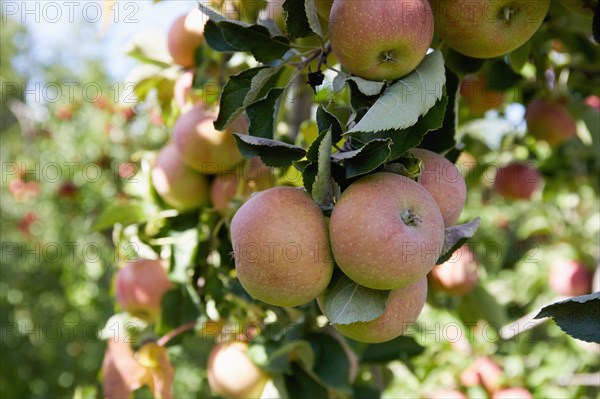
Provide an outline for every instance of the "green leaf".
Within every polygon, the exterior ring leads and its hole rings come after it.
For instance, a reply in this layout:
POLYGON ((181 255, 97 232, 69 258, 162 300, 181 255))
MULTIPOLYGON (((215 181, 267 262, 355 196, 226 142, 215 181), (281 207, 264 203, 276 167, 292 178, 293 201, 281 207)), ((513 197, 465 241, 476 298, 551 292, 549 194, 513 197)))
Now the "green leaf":
POLYGON ((404 78, 389 86, 363 117, 349 132, 374 132, 405 129, 417 123, 420 116, 424 115, 442 98, 445 81, 444 61, 441 52, 435 51, 427 56, 415 70, 404 78))
POLYGON ((324 134, 323 139, 319 141, 318 160, 318 165, 317 174, 313 183, 311 193, 312 197, 316 203, 325 208, 333 208, 334 200, 341 196, 341 190, 339 186, 333 179, 331 171, 331 158, 332 136, 331 129, 324 134))
POLYGON ((389 158, 391 151, 390 147, 392 143, 391 139, 388 138, 384 139, 375 139, 370 141, 360 148, 356 150, 344 152, 338 152, 332 155, 334 162, 343 162, 346 169, 346 177, 350 178, 371 172, 383 164, 389 158))
POLYGON ((496 91, 505 91, 517 85, 524 78, 519 74, 514 72, 512 68, 508 64, 501 60, 497 60, 491 64, 488 72, 486 84, 486 89, 496 91))
POLYGON ((425 348, 418 343, 413 337, 405 336, 401 336, 399 337, 387 342, 378 344, 369 344, 365 349, 360 359, 360 363, 386 363, 395 360, 405 361, 424 352, 425 348))
POLYGON ((216 129, 222 130, 238 116, 243 112, 244 108, 251 104, 256 100, 260 90, 265 86, 272 76, 278 72, 276 68, 259 67, 245 70, 236 75, 231 76, 227 81, 223 89, 220 99, 219 115, 217 119, 214 123, 216 129))
POLYGON ((285 22, 288 35, 292 38, 300 38, 315 35, 310 25, 305 8, 305 4, 304 1, 298 0, 286 0, 283 5, 283 8, 286 14, 286 18, 285 22))
POLYGON ((390 291, 388 290, 374 290, 359 285, 341 273, 334 278, 325 292, 323 300, 323 311, 332 324, 351 324, 357 322, 365 322, 373 320, 382 315, 385 310, 390 291))
POLYGON ((305 368, 312 369, 315 363, 315 354, 310 344, 304 340, 300 340, 292 342, 286 342, 285 340, 280 342, 272 341, 268 341, 264 343, 259 342, 251 344, 248 350, 248 354, 254 363, 269 372, 276 373, 291 373, 290 361, 290 357, 297 359, 305 368))
POLYGON ((173 264, 169 274, 169 280, 183 284, 185 284, 189 279, 189 271, 194 265, 194 261, 198 247, 198 229, 192 228, 182 232, 176 231, 171 231, 170 236, 174 239, 175 243, 173 245, 173 264))
POLYGON ((563 331, 574 338, 588 342, 600 343, 600 292, 596 292, 591 294, 573 297, 544 307, 534 318, 537 319, 551 316, 554 320, 563 331))
POLYGON ((380 94, 382 90, 386 83, 382 81, 374 81, 368 80, 355 76, 350 75, 343 72, 339 72, 334 79, 333 84, 334 91, 339 92, 343 89, 344 84, 348 81, 352 81, 355 82, 357 89, 363 94, 367 96, 374 96, 380 94))
POLYGON ((288 167, 293 161, 297 161, 301 159, 306 155, 306 151, 300 147, 274 140, 238 134, 234 134, 240 152, 247 158, 251 158, 258 155, 266 165, 274 167, 288 167))
POLYGON ((305 13, 307 18, 307 21, 311 31, 322 37, 323 37, 323 33, 320 22, 319 17, 317 13, 317 8, 314 0, 304 0, 305 13))
MULTIPOLYGON (((459 78, 450 69, 446 68, 446 90, 447 103, 444 113, 442 125, 438 128, 427 132, 418 147, 428 149, 437 153, 443 153, 455 147, 456 143, 455 137, 458 124, 458 109, 459 87, 459 78)), ((423 118, 429 118, 435 108, 436 110, 436 106, 423 118)), ((417 133, 416 127, 421 124, 421 119, 414 127, 417 133)), ((393 147, 393 156, 394 154, 394 145, 393 147)))
POLYGON ((284 89, 280 88, 272 88, 265 97, 246 108, 246 113, 250 121, 249 131, 249 135, 263 138, 272 139, 274 135, 275 121, 276 120, 279 108, 280 99, 284 89))
POLYGON ((221 29, 213 19, 209 19, 205 25, 204 30, 204 37, 209 47, 216 51, 221 52, 234 52, 240 50, 228 42, 225 38, 221 29))
POLYGON ((509 64, 512 69, 515 73, 519 73, 523 67, 528 61, 531 50, 531 41, 527 41, 526 43, 514 50, 509 54, 509 64))
POLYGON ((312 370, 317 377, 326 385, 331 388, 344 393, 351 394, 351 387, 349 383, 350 375, 350 366, 348 357, 340 343, 334 338, 327 334, 315 333, 310 333, 305 338, 312 347, 315 358, 314 366, 312 370))
POLYGON ((336 143, 340 141, 342 136, 343 130, 342 125, 336 116, 331 113, 327 110, 321 105, 317 109, 316 116, 316 120, 319 133, 323 133, 331 128, 332 134, 332 143, 336 143))
POLYGON ((446 228, 444 242, 441 255, 436 264, 442 264, 451 258, 452 254, 466 242, 470 238, 476 233, 480 225, 481 219, 476 216, 471 222, 446 228))
POLYGON ((424 135, 430 131, 442 127, 446 110, 448 100, 447 96, 443 96, 428 113, 420 118, 415 125, 403 130, 391 130, 373 133, 374 132, 358 132, 352 134, 353 142, 367 143, 375 139, 387 139, 391 140, 391 152, 386 162, 389 162, 397 159, 409 150, 420 145, 424 135))
POLYGON ((290 399, 324 398, 330 397, 328 395, 327 389, 320 384, 305 371, 300 365, 293 363, 292 366, 292 375, 284 375, 286 388, 290 399))
MULTIPOLYGON (((291 48, 287 40, 280 36, 276 36, 272 37, 268 29, 261 25, 244 26, 236 22, 222 21, 214 24, 220 29, 222 38, 227 43, 238 51, 250 52, 258 62, 267 63, 282 58, 291 48)), ((219 41, 217 47, 221 46, 226 47, 222 41, 219 41)), ((224 51, 217 48, 213 48, 218 51, 224 51)), ((214 38, 219 37, 215 33, 214 38)))
POLYGON ((446 61, 446 67, 448 68, 461 78, 469 74, 473 74, 479 71, 484 65, 487 60, 485 59, 479 59, 470 57, 457 52, 453 49, 449 48, 446 53, 445 59, 446 61))
POLYGON ((125 226, 141 222, 147 220, 147 217, 141 204, 117 202, 105 208, 92 225, 92 230, 98 231, 107 229, 118 223, 125 226))
POLYGON ((209 7, 202 2, 198 2, 197 4, 200 11, 212 21, 217 22, 226 21, 227 19, 226 17, 217 11, 210 7, 209 7))
POLYGON ((174 288, 166 292, 163 297, 161 303, 161 314, 156 326, 156 334, 163 335, 184 324, 195 321, 200 315, 199 309, 197 305, 197 298, 192 297, 194 289, 186 284, 177 284, 174 288))

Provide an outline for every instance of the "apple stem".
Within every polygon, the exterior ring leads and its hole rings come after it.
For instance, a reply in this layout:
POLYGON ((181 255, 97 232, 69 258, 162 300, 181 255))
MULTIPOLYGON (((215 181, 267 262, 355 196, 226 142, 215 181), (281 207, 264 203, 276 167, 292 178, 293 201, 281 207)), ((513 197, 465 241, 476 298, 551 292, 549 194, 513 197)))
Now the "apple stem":
POLYGON ((408 226, 417 226, 422 223, 422 219, 411 209, 408 209, 403 212, 402 213, 401 218, 404 223, 408 226))

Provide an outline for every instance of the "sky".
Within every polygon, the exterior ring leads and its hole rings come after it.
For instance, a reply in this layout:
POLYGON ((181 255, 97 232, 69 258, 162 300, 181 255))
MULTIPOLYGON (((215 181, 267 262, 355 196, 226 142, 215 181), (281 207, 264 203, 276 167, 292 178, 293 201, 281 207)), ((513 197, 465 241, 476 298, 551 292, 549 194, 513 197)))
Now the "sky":
POLYGON ((9 17, 22 22, 26 25, 31 36, 29 44, 30 49, 28 59, 19 61, 23 63, 48 63, 57 60, 60 64, 77 67, 86 56, 98 57, 103 61, 110 78, 116 81, 124 79, 136 63, 124 53, 124 48, 134 35, 142 31, 154 31, 166 36, 172 22, 178 17, 197 5, 197 1, 183 0, 166 0, 156 3, 150 0, 120 0, 116 2, 110 15, 102 10, 102 0, 92 1, 15 1, 3 0, 1 5, 3 18, 9 17), (85 25, 90 25, 97 36, 87 43, 79 43, 73 38, 82 37, 77 32, 81 31, 85 25), (110 21, 105 27, 104 18, 108 18, 110 21))

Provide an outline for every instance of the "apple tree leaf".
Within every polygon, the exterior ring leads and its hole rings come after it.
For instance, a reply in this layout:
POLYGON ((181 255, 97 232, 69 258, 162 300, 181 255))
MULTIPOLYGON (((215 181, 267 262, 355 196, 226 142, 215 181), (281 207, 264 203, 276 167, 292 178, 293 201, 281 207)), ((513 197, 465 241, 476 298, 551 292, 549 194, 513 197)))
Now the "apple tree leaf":
POLYGON ((154 332, 160 335, 163 335, 184 324, 195 321, 200 315, 198 303, 198 297, 191 284, 175 284, 173 288, 164 294, 161 301, 161 313, 154 332))
MULTIPOLYGON (((457 130, 458 120, 459 78, 450 69, 446 68, 446 86, 445 90, 447 99, 447 103, 445 109, 441 126, 428 132, 418 146, 422 148, 428 149, 437 153, 443 153, 455 147, 456 143, 455 135, 457 130)), ((435 106, 424 118, 429 116, 437 106, 435 106)), ((415 129, 422 121, 421 120, 415 125, 415 129)))
POLYGON ((489 293, 485 287, 478 283, 472 291, 463 297, 457 309, 460 318, 466 326, 470 324, 474 325, 481 320, 486 320, 493 326, 505 326, 509 321, 506 307, 498 302, 495 296, 489 293))
POLYGON ((468 223, 449 227, 445 229, 445 237, 441 255, 436 264, 442 264, 451 258, 452 254, 466 242, 470 238, 476 233, 480 225, 481 219, 478 216, 468 223))
MULTIPOLYGON (((289 399, 323 398, 328 397, 328 390, 310 374, 307 370, 297 363, 292 363, 292 373, 284 375, 285 386, 289 399)), ((290 1, 299 1, 297 0, 287 0, 290 1)))
POLYGON ((392 340, 384 343, 370 344, 366 347, 360 358, 360 363, 386 363, 395 360, 400 360, 402 361, 421 354, 426 349, 416 341, 414 337, 408 336, 400 336, 392 340))
POLYGON ((148 220, 148 216, 144 210, 142 203, 129 202, 125 203, 121 201, 110 206, 106 207, 93 223, 92 226, 92 230, 99 231, 111 228, 117 223, 119 223, 125 226, 148 220))
POLYGON ((313 183, 311 193, 313 199, 316 203, 325 208, 333 208, 334 199, 341 197, 341 190, 339 186, 334 180, 331 173, 331 157, 332 137, 331 128, 324 135, 322 140, 319 140, 318 153, 318 161, 317 174, 313 183))
POLYGON ((375 290, 361 286, 356 283, 341 273, 334 278, 325 292, 322 305, 324 313, 332 324, 351 324, 357 322, 365 322, 373 320, 382 315, 385 310, 390 291, 388 290, 375 290))
POLYGON ((305 13, 307 18, 307 21, 311 31, 322 37, 323 37, 323 33, 320 21, 317 12, 317 8, 314 0, 304 0, 305 13))
POLYGON ((392 141, 388 138, 380 138, 372 140, 355 150, 343 152, 338 152, 332 155, 335 162, 342 162, 346 170, 346 177, 350 178, 369 173, 375 170, 388 160, 391 152, 391 147, 392 141))
POLYGON ((263 138, 272 139, 274 135, 275 121, 276 120, 282 93, 285 90, 281 88, 272 88, 265 97, 260 100, 255 102, 246 108, 246 113, 250 121, 249 131, 249 135, 263 138))
POLYGON ((236 75, 231 76, 227 81, 220 96, 219 114, 214 124, 216 129, 221 130, 225 129, 227 125, 243 112, 244 108, 250 105, 259 98, 260 92, 264 89, 270 89, 275 83, 274 79, 280 70, 277 68, 257 67, 242 71, 236 75))
POLYGON ((289 36, 294 39, 298 38, 307 37, 315 34, 312 29, 307 15, 305 2, 298 0, 286 0, 283 5, 283 8, 286 14, 286 18, 285 22, 286 26, 286 30, 289 36))
MULTIPOLYGON (((227 20, 226 16, 223 15, 217 11, 210 7, 205 4, 207 2, 198 2, 197 5, 201 12, 212 21, 214 22, 218 22, 225 21, 227 20)), ((242 22, 238 22, 240 23, 246 25, 242 22)))
POLYGON ((421 116, 426 114, 442 96, 445 79, 444 61, 441 52, 435 51, 426 56, 419 66, 410 74, 389 86, 362 118, 349 132, 374 132, 405 129, 415 124, 421 116))
POLYGON ((331 128, 332 132, 332 143, 336 143, 340 141, 343 131, 342 125, 335 115, 326 110, 321 104, 317 109, 316 118, 317 125, 319 134, 326 131, 331 128))
POLYGON ((380 94, 386 83, 382 81, 374 81, 368 80, 355 76, 353 76, 343 72, 339 72, 334 79, 333 84, 334 91, 339 92, 343 89, 344 85, 347 81, 353 81, 360 92, 367 96, 374 96, 380 94))
POLYGON ((527 41, 526 43, 511 52, 508 57, 510 66, 515 73, 519 73, 528 60, 531 50, 531 41, 527 41))
POLYGON ((597 2, 596 5, 592 21, 592 34, 594 39, 596 43, 600 43, 600 2, 597 2))
POLYGON ((268 29, 264 26, 258 25, 245 26, 237 22, 226 21, 212 22, 208 21, 206 26, 209 30, 209 35, 205 37, 208 45, 216 51, 229 52, 233 50, 247 52, 251 53, 258 62, 267 63, 282 58, 291 48, 287 39, 282 36, 272 36, 268 29))
POLYGON ((497 91, 505 91, 514 87, 522 81, 523 79, 522 75, 515 73, 511 67, 505 62, 501 60, 493 61, 489 68, 486 84, 486 89, 497 91))
POLYGON ((301 159, 306 155, 306 151, 300 147, 279 141, 275 140, 234 133, 239 151, 247 158, 258 156, 266 165, 274 167, 288 167, 293 161, 297 161, 301 159))
POLYGON ((315 355, 314 365, 311 369, 316 378, 329 387, 340 392, 344 392, 348 394, 353 393, 349 384, 350 378, 350 366, 348 358, 341 344, 334 338, 327 334, 319 333, 311 333, 304 337, 311 346, 315 355))
POLYGON ((563 331, 574 338, 588 342, 600 343, 600 292, 596 292, 591 294, 573 297, 544 307, 534 318, 537 319, 551 316, 554 320, 563 331))
POLYGON ((315 361, 315 354, 310 344, 305 340, 300 340, 289 342, 283 340, 278 342, 270 340, 265 342, 256 341, 251 344, 248 349, 248 355, 255 364, 267 371, 273 373, 291 373, 290 362, 291 355, 298 360, 304 366, 308 368, 313 368, 315 361))
POLYGON ((416 124, 405 129, 399 130, 390 130, 378 132, 358 132, 352 134, 352 142, 367 143, 375 139, 387 139, 391 140, 391 152, 387 160, 389 162, 399 158, 406 152, 420 144, 424 137, 429 131, 441 128, 443 126, 447 105, 448 98, 444 95, 427 113, 419 118, 416 124))
POLYGON ((446 52, 445 58, 446 66, 449 69, 461 78, 469 74, 473 74, 479 71, 484 65, 487 60, 483 59, 473 58, 460 53, 450 48, 446 52))

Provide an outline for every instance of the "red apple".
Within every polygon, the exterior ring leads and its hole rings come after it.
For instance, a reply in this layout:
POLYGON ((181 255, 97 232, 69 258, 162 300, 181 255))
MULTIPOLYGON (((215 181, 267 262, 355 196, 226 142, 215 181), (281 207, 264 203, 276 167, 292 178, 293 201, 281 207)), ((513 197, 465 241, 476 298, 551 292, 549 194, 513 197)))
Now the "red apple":
POLYGON ((435 31, 447 45, 458 52, 474 58, 493 58, 511 52, 519 47, 529 40, 541 25, 548 11, 550 4, 550 0, 525 1, 503 0, 430 0, 435 19, 435 31))
POLYGON ((443 156, 434 152, 428 150, 416 148, 412 150, 413 155, 419 158, 423 164, 423 169, 417 181, 424 186, 434 198, 439 207, 446 227, 452 226, 456 224, 465 205, 467 193, 466 184, 462 175, 458 168, 451 162, 443 156))
POLYGON ((223 131, 216 130, 213 123, 217 118, 217 113, 205 109, 204 103, 197 103, 192 109, 178 118, 173 129, 173 140, 181 155, 181 159, 190 168, 203 174, 220 174, 231 170, 242 161, 243 157, 239 151, 233 133, 247 133, 248 123, 244 116, 240 117, 232 122, 228 128, 223 131))
POLYGON ((496 362, 489 357, 479 357, 466 369, 461 373, 460 378, 461 383, 465 386, 471 386, 482 385, 489 393, 493 392, 499 388, 502 382, 503 376, 503 370, 496 362))
POLYGON ((154 322, 160 313, 161 301, 163 296, 172 286, 168 278, 164 267, 161 261, 157 260, 142 259, 138 261, 127 263, 124 267, 120 269, 116 276, 115 287, 117 301, 123 310, 134 316, 149 322, 154 322))
POLYGON ((338 60, 350 73, 369 80, 394 80, 402 77, 414 70, 425 57, 433 38, 433 18, 428 0, 394 0, 382 1, 360 0, 335 0, 331 9, 328 29, 333 53, 338 60))
POLYGON ((541 183, 541 176, 536 167, 528 163, 519 162, 513 163, 498 169, 494 182, 494 187, 497 193, 507 200, 527 200, 531 198, 533 194, 539 187, 541 183))
POLYGON ((457 250, 449 260, 442 264, 435 266, 429 275, 429 281, 434 289, 443 291, 450 295, 464 295, 472 291, 478 281, 478 275, 477 273, 478 263, 473 252, 464 244, 462 247, 457 250))
POLYGON ((550 270, 549 277, 549 285, 555 292, 562 295, 575 296, 589 294, 592 289, 592 272, 581 263, 574 260, 567 260, 553 264, 550 270))
POLYGON ((206 22, 204 16, 199 9, 195 8, 187 14, 178 17, 172 25, 168 34, 168 49, 175 63, 187 68, 195 65, 195 53, 197 48, 204 43, 204 26, 206 22))
POLYGON ((577 133, 577 128, 575 122, 563 104, 559 102, 541 99, 532 102, 527 105, 525 118, 526 118, 528 133, 539 140, 545 140, 551 147, 555 147, 575 137, 577 133))
POLYGON ((179 152, 173 144, 169 144, 160 151, 152 168, 151 176, 153 185, 157 192, 163 199, 166 203, 175 208, 183 211, 204 206, 208 203, 209 187, 206 177, 189 168, 185 165, 179 152))

